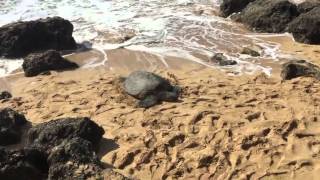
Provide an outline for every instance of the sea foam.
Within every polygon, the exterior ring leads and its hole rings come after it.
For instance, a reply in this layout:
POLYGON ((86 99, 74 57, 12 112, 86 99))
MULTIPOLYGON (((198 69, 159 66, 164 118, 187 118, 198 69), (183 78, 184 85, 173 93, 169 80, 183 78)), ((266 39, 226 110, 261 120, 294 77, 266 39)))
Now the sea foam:
MULTIPOLYGON (((205 56, 210 56, 216 53, 224 53, 230 58, 239 62, 238 66, 228 67, 224 67, 228 69, 232 68, 240 73, 250 73, 261 70, 266 71, 270 74, 270 68, 255 64, 246 60, 248 57, 239 56, 238 53, 243 46, 251 44, 259 44, 265 49, 264 58, 277 59, 279 47, 263 40, 234 23, 231 20, 219 17, 216 13, 220 2, 219 0, 210 1, 208 0, 147 0, 108 0, 10 0, 2 0, 1 4, 4 8, 0 9, 0 25, 22 20, 31 20, 53 16, 60 16, 69 20, 74 24, 74 37, 78 43, 89 41, 94 44, 91 46, 102 53, 106 53, 106 50, 122 47, 157 54, 157 56, 173 56, 182 57, 210 67, 216 67, 215 65, 204 61, 192 54, 201 54, 205 56), (117 33, 125 29, 129 29, 135 32, 135 36, 131 39, 127 41, 118 43, 111 43, 104 40, 106 32, 117 33)), ((10 73, 14 69, 20 67, 22 60, 2 60, 0 76, 10 73)), ((85 67, 99 66, 104 65, 107 60, 107 54, 104 54, 105 60, 102 62, 89 62, 85 67)))

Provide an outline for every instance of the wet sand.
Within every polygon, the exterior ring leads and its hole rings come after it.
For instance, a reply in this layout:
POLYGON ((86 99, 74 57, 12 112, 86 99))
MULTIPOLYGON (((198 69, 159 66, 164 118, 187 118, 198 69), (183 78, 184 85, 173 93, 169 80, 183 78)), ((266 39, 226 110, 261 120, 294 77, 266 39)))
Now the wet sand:
POLYGON ((266 39, 281 44, 281 50, 285 53, 289 54, 296 57, 295 58, 305 59, 318 65, 320 65, 320 46, 318 45, 312 45, 304 44, 296 42, 291 38, 293 37, 285 36, 279 36, 277 37, 272 38, 268 38, 266 39))
MULTIPOLYGON (((73 75, 80 73, 82 73, 83 69, 89 69, 89 71, 103 70, 110 71, 110 73, 115 73, 119 75, 127 75, 131 72, 137 70, 141 70, 154 71, 162 69, 169 69, 181 71, 188 71, 199 70, 206 67, 205 66, 187 59, 169 56, 165 57, 152 54, 146 52, 138 51, 134 51, 120 48, 118 49, 110 50, 106 51, 107 55, 107 59, 104 63, 104 55, 100 52, 96 50, 91 50, 84 52, 77 53, 70 55, 64 56, 69 60, 75 62, 81 66, 80 70, 73 71, 69 72, 73 75)), ((17 80, 22 81, 30 78, 24 78, 22 69, 18 69, 11 75, 4 77, 0 77, 0 90, 5 90, 14 91, 13 87, 15 86, 17 80)), ((56 72, 51 72, 54 74, 56 72)))

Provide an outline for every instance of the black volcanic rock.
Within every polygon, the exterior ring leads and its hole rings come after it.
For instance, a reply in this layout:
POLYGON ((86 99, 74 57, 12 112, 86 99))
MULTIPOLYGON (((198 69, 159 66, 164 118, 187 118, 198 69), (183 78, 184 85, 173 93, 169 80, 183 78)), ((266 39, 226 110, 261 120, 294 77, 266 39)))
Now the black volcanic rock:
POLYGON ((45 180, 47 176, 48 167, 47 162, 47 158, 44 152, 40 151, 36 149, 29 148, 18 150, 5 150, 4 148, 0 148, 0 179, 3 180, 45 180))
POLYGON ((243 10, 249 3, 254 1, 256 0, 223 0, 222 4, 220 6, 220 10, 221 16, 226 17, 227 17, 233 13, 239 12, 243 10))
POLYGON ((257 57, 261 55, 260 53, 262 50, 263 49, 259 46, 255 45, 250 45, 252 46, 247 46, 242 49, 241 54, 245 54, 250 55, 253 57, 257 57))
POLYGON ((26 77, 31 77, 52 70, 61 70, 74 69, 80 67, 75 63, 71 62, 62 57, 59 52, 58 52, 54 50, 50 50, 42 53, 37 53, 29 54, 25 59, 24 57, 24 61, 22 65, 26 77))
MULTIPOLYGON (((113 178, 124 179, 129 179, 124 176, 109 169, 105 171, 102 163, 99 159, 95 152, 98 148, 101 139, 104 132, 103 128, 98 126, 97 124, 88 118, 63 118, 39 124, 30 129, 27 137, 29 141, 24 148, 16 150, 8 150, 0 147, 0 179, 9 180, 70 180, 103 179, 105 174, 107 179, 113 178)), ((5 110, 10 113, 3 113, 0 110, 0 125, 6 124, 2 120, 8 118, 18 124, 23 124, 20 116, 12 113, 10 109, 5 110)), ((0 129, 3 130, 2 125, 0 129)))
POLYGON ((313 9, 317 7, 320 7, 320 1, 316 0, 307 0, 309 1, 305 1, 297 5, 298 12, 301 14, 304 13, 306 13, 313 9))
POLYGON ((313 77, 319 80, 320 80, 320 68, 317 66, 304 60, 292 60, 282 65, 282 67, 281 76, 283 80, 288 80, 299 77, 303 76, 306 77, 313 77))
POLYGON ((19 142, 21 137, 21 127, 28 122, 24 116, 25 115, 20 114, 13 110, 9 108, 3 108, 5 109, 0 109, 0 145, 7 145, 14 144, 19 142))
POLYGON ((284 32, 290 22, 299 15, 296 5, 286 0, 256 0, 248 5, 241 13, 241 14, 237 20, 243 23, 251 28, 256 31, 260 32, 277 33, 284 32))
POLYGON ((51 18, 41 19, 33 21, 17 22, 5 25, 0 28, 0 56, 4 56, 8 58, 17 58, 25 56, 30 53, 40 51, 52 49, 59 50, 71 50, 76 49, 77 45, 72 35, 73 31, 73 25, 69 21, 64 19, 60 17, 49 17, 51 18))
POLYGON ((212 58, 211 56, 211 61, 215 63, 216 63, 221 66, 236 65, 237 63, 238 62, 234 60, 230 60, 222 53, 216 53, 212 58))
POLYGON ((309 12, 302 14, 290 23, 288 27, 288 31, 293 34, 294 39, 299 42, 309 44, 320 44, 320 7, 316 7, 309 11, 309 12))
POLYGON ((53 148, 48 158, 49 170, 48 179, 52 180, 79 179, 87 179, 91 178, 93 179, 97 179, 102 177, 102 166, 100 161, 93 150, 92 143, 88 141, 81 138, 75 138, 63 141, 61 144, 53 148))
POLYGON ((48 153, 54 147, 61 144, 65 140, 69 140, 76 137, 82 138, 91 142, 94 148, 96 148, 102 137, 104 133, 104 129, 88 118, 63 118, 61 119, 54 120, 37 125, 31 128, 28 133, 28 143, 33 147, 39 147, 44 148, 48 153))
POLYGON ((4 91, 0 92, 0 100, 4 99, 8 99, 12 97, 12 95, 7 91, 4 91))

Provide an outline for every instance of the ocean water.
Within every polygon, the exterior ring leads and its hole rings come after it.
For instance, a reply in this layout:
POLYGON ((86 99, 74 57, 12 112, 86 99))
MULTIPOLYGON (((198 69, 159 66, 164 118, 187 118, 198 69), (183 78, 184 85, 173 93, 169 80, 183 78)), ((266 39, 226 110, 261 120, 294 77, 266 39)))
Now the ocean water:
MULTIPOLYGON (((16 21, 32 20, 52 16, 60 16, 71 21, 74 26, 74 37, 78 43, 90 42, 93 48, 105 54, 105 50, 121 47, 125 47, 129 49, 149 52, 161 56, 171 56, 182 57, 205 65, 209 67, 217 68, 215 65, 205 61, 199 57, 207 56, 211 56, 215 53, 225 53, 229 58, 240 62, 237 66, 223 67, 226 69, 231 69, 243 73, 253 73, 258 70, 271 74, 271 67, 264 66, 256 62, 262 59, 270 59, 277 60, 281 55, 279 52, 279 45, 259 39, 262 36, 271 36, 273 35, 257 34, 249 32, 240 25, 231 21, 217 16, 218 9, 220 2, 219 0, 0 0, 0 26, 16 21), (264 48, 261 58, 255 58, 244 55, 238 55, 241 48, 251 44, 258 44, 264 48), (108 40, 111 36, 128 33, 134 34, 133 38, 123 42, 112 42, 108 40)), ((2 58, 0 61, 0 76, 5 76, 21 66, 22 59, 10 60, 2 58)), ((85 67, 92 66, 96 66, 101 64, 90 63, 85 67)), ((107 53, 104 60, 107 61, 107 53)))

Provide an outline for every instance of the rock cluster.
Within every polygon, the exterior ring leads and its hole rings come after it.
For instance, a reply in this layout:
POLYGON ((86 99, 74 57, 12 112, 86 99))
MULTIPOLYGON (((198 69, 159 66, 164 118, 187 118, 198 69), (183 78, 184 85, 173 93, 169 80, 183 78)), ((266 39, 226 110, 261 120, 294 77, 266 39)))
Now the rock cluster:
MULTIPOLYGON (((24 62, 22 67, 27 77, 35 76, 42 73, 46 73, 52 70, 60 71, 68 69, 73 69, 78 68, 78 65, 63 58, 58 51, 71 50, 76 50, 77 45, 72 35, 73 33, 73 26, 71 22, 60 17, 50 17, 48 18, 31 21, 20 21, 5 25, 0 28, 0 57, 3 56, 7 58, 24 58, 24 62)), ((3 99, 1 93, 0 95, 0 99, 3 99)))
POLYGON ((8 99, 12 97, 12 95, 7 91, 4 91, 0 92, 0 100, 4 99, 8 99))
POLYGON ((296 41, 308 44, 320 44, 320 4, 319 6, 307 12, 302 14, 291 22, 288 27, 288 31, 293 34, 293 38, 294 37, 296 41))
POLYGON ((228 59, 223 53, 215 53, 217 54, 213 54, 215 55, 211 57, 211 61, 221 66, 227 66, 234 65, 238 64, 237 61, 228 59))
POLYGON ((248 47, 244 47, 241 52, 241 54, 245 54, 249 55, 253 57, 257 57, 261 55, 260 52, 262 49, 260 46, 246 46, 248 47))
POLYGON ((260 32, 277 33, 288 32, 292 33, 296 41, 309 44, 320 44, 320 26, 320 2, 316 1, 307 1, 297 5, 287 0, 239 0, 235 1, 229 0, 223 0, 223 1, 220 7, 222 17, 228 16, 233 13, 239 12, 234 19, 246 25, 255 31, 260 32))
POLYGON ((76 177, 79 179, 86 179, 90 178, 97 179, 101 176, 102 169, 102 165, 95 153, 91 142, 81 138, 77 137, 69 140, 65 140, 60 144, 52 149, 48 157, 49 173, 48 179, 68 179, 71 177, 76 177))
POLYGON ((242 11, 240 16, 239 21, 247 25, 252 28, 256 31, 261 32, 277 33, 284 32, 286 28, 291 21, 298 16, 298 11, 296 6, 288 1, 284 0, 256 0, 249 5, 242 11))
POLYGON ((103 127, 100 127, 88 118, 64 118, 62 119, 52 120, 48 122, 37 125, 31 128, 28 132, 28 141, 32 146, 41 147, 48 151, 49 151, 56 146, 62 143, 62 141, 67 140, 78 137, 90 141, 93 145, 97 146, 104 133, 103 127))
POLYGON ((5 109, 0 109, 0 146, 3 145, 7 145, 14 144, 20 141, 21 135, 21 129, 27 122, 27 121, 24 116, 9 108, 3 108, 5 109))
POLYGON ((309 12, 311 10, 316 7, 319 7, 320 5, 320 1, 316 0, 307 0, 309 1, 305 1, 297 5, 298 12, 300 13, 300 14, 309 12))
POLYGON ((39 74, 47 72, 51 70, 57 70, 57 71, 61 70, 74 69, 78 68, 78 64, 69 61, 62 57, 59 52, 58 52, 54 50, 48 50, 48 51, 41 53, 33 53, 24 58, 24 61, 22 65, 24 72, 26 77, 30 77, 35 76, 39 74))
POLYGON ((60 17, 51 17, 49 18, 36 20, 34 21, 16 22, 9 24, 0 27, 0 56, 4 56, 10 58, 17 58, 26 56, 30 53, 35 52, 52 49, 57 50, 71 50, 76 49, 77 45, 72 35, 73 31, 73 25, 69 21, 64 19, 60 17))
MULTIPOLYGON (((9 179, 16 180, 20 179, 35 180, 50 179, 48 180, 77 179, 102 179, 103 166, 96 154, 100 141, 104 133, 103 128, 99 126, 94 122, 88 118, 63 118, 43 123, 30 128, 27 134, 27 143, 22 149, 10 150, 4 148, 0 148, 0 179, 9 179)), ((19 142, 21 135, 19 128, 27 122, 24 116, 11 109, 2 109, 0 112, 0 145, 7 145, 19 142)))
POLYGON ((220 6, 221 15, 224 17, 226 17, 232 14, 232 13, 236 13, 242 11, 247 5, 256 0, 224 0, 220 6))
POLYGON ((303 76, 306 77, 313 77, 319 80, 320 80, 320 67, 317 66, 304 60, 293 60, 283 64, 281 74, 282 79, 284 80, 288 80, 299 77, 303 76))
POLYGON ((25 148, 18 150, 7 150, 3 148, 0 148, 0 179, 7 180, 21 180, 19 179, 28 180, 42 180, 46 179, 48 170, 48 166, 47 161, 46 154, 40 150, 32 148, 25 148))

